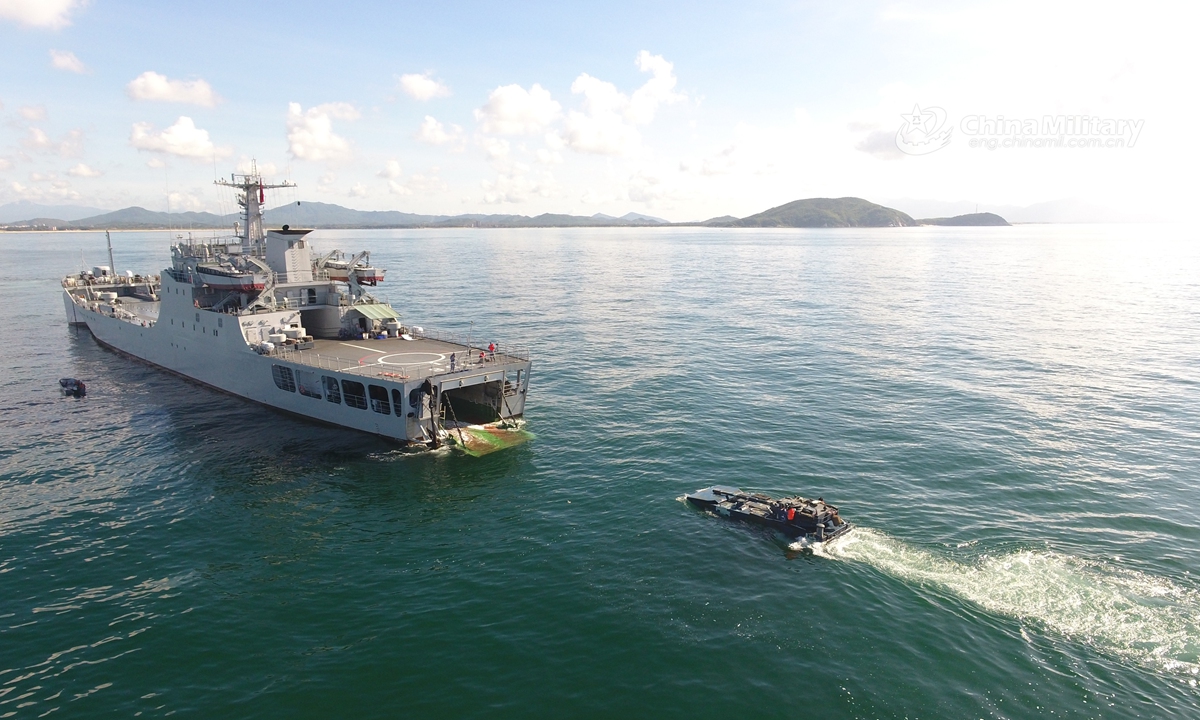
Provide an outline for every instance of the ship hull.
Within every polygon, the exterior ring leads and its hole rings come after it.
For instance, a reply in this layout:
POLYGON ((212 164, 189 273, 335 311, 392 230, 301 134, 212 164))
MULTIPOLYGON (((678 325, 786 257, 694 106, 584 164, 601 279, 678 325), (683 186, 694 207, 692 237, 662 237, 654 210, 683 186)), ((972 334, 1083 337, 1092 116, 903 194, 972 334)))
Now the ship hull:
MULTIPOLYGON (((280 319, 261 314, 250 318, 201 310, 184 305, 185 295, 173 293, 170 280, 164 284, 163 302, 158 321, 142 324, 107 315, 104 305, 78 304, 66 290, 63 294, 69 322, 86 326, 99 344, 214 389, 310 420, 382 436, 401 443, 430 442, 440 429, 427 406, 409 402, 412 393, 428 380, 441 390, 444 379, 433 377, 402 379, 320 369, 273 355, 261 355, 248 344, 238 321, 278 323, 280 319), (355 406, 343 401, 333 402, 325 392, 304 393, 303 382, 322 387, 327 378, 339 387, 346 381, 384 393, 385 403, 372 401, 355 406), (286 367, 288 382, 279 377, 286 367)), ((524 392, 510 399, 502 418, 520 417, 524 408, 524 392)), ((528 364, 522 364, 527 384, 528 364)), ((453 382, 447 380, 444 386, 449 391, 453 382)))

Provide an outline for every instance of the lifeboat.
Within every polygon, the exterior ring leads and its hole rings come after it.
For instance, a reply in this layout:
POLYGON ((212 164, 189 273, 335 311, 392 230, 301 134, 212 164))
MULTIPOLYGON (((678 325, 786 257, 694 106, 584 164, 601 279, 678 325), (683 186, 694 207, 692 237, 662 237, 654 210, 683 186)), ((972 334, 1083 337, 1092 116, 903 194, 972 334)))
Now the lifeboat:
POLYGON ((358 283, 374 286, 378 283, 384 281, 384 270, 368 266, 359 265, 354 268, 354 273, 358 283))
POLYGON ((349 262, 344 260, 325 260, 321 266, 331 281, 348 282, 351 272, 359 284, 369 285, 373 286, 384 280, 384 270, 360 263, 351 268, 349 262))
POLYGON ((267 284, 265 275, 240 270, 228 265, 219 265, 202 263, 197 265, 196 270, 205 284, 211 287, 219 289, 249 292, 263 290, 267 284))

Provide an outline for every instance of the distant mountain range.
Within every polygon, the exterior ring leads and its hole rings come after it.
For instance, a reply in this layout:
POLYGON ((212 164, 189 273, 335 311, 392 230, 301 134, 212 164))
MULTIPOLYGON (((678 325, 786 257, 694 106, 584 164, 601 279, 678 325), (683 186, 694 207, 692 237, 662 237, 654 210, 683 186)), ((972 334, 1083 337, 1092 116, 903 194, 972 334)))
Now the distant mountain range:
POLYGON ((0 224, 5 224, 32 218, 55 218, 61 221, 70 221, 95 216, 105 211, 101 209, 87 206, 61 205, 50 206, 24 201, 0 205, 0 224))
POLYGON ((949 217, 986 211, 1002 216, 1010 223, 1106 223, 1153 222, 1163 218, 1135 211, 1119 205, 1101 206, 1076 198, 1068 198, 1033 204, 1029 206, 984 204, 966 201, 937 201, 902 198, 883 201, 889 206, 897 208, 917 218, 949 217))
MULTIPOLYGON (((263 215, 267 224, 320 229, 466 227, 497 228, 544 227, 641 227, 670 225, 732 227, 880 227, 931 224, 946 225, 1028 223, 1145 222, 1155 218, 1132 215, 1117 208, 1104 208, 1073 198, 1025 206, 990 206, 987 212, 979 213, 974 203, 902 199, 881 205, 858 198, 812 198, 795 201, 743 218, 726 215, 699 222, 672 223, 662 218, 631 212, 619 217, 598 213, 588 216, 547 213, 535 216, 496 214, 430 215, 393 211, 363 211, 321 202, 295 203, 270 209, 263 215), (999 222, 982 216, 999 218, 999 222)), ((0 206, 0 229, 69 229, 92 230, 115 229, 165 229, 194 230, 231 228, 240 216, 195 212, 166 213, 131 207, 108 213, 93 207, 66 205, 50 206, 21 201, 0 206)))
MULTIPOLYGON (((264 222, 269 226, 290 225, 296 227, 333 229, 346 228, 488 227, 493 228, 590 226, 609 227, 667 225, 667 220, 631 212, 621 217, 598 214, 589 217, 550 213, 534 216, 495 214, 429 215, 390 211, 362 211, 320 202, 299 202, 270 209, 264 213, 264 222)), ((133 207, 106 213, 89 207, 90 214, 72 219, 64 217, 80 213, 53 213, 72 206, 33 206, 40 214, 20 221, 0 221, 7 229, 68 229, 91 230, 114 229, 231 229, 241 216, 232 214, 223 216, 205 212, 164 213, 133 207)))

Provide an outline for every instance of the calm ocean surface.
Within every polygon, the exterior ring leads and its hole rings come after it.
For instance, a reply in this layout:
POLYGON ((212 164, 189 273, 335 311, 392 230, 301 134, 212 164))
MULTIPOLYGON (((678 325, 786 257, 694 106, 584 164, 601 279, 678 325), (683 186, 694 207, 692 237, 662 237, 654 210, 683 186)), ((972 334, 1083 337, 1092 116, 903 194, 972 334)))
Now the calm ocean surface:
MULTIPOLYGON (((405 451, 371 437, 313 425, 194 385, 108 351, 65 323, 58 278, 81 264, 106 264, 103 233, 0 234, 0 717, 449 717, 1198 718, 1200 711, 1200 241, 1194 230, 1142 225, 855 230, 717 230, 317 231, 316 248, 367 249, 389 275, 381 291, 410 322, 530 346, 535 360, 527 416, 534 442, 483 458, 405 451), (717 482, 770 492, 822 495, 860 528, 824 554, 799 554, 769 535, 689 510, 680 494, 717 482), (83 401, 60 397, 56 380, 83 377, 91 390, 83 401)), ((114 233, 117 268, 156 272, 170 262, 167 233, 114 233)))

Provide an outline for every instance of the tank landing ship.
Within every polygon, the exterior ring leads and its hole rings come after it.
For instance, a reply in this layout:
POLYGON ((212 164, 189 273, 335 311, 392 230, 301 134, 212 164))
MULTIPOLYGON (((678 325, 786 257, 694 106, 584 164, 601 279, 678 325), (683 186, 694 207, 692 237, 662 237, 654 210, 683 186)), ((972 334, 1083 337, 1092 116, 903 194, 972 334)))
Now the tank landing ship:
MULTIPOLYGON (((117 274, 111 265, 65 277, 61 283, 68 322, 87 327, 99 343, 206 385, 296 415, 401 441, 438 445, 447 440, 467 445, 465 426, 507 423, 523 415, 531 365, 528 353, 512 346, 432 331, 403 322, 399 312, 367 291, 384 277, 363 251, 342 262, 333 254, 314 260, 307 231, 287 227, 263 232, 262 207, 265 191, 285 185, 266 185, 254 170, 217 183, 235 189, 244 215, 233 236, 203 241, 181 240, 172 246, 172 265, 157 275, 117 274)), ((397 296, 426 291, 421 286, 403 284, 394 291, 397 296)))
POLYGON ((684 496, 691 505, 719 515, 752 523, 770 528, 794 539, 804 538, 812 542, 826 542, 840 537, 851 529, 851 524, 840 518, 837 507, 827 504, 820 498, 813 500, 797 496, 775 499, 760 493, 745 493, 736 488, 724 486, 712 486, 684 496))

